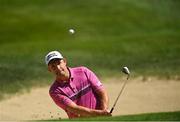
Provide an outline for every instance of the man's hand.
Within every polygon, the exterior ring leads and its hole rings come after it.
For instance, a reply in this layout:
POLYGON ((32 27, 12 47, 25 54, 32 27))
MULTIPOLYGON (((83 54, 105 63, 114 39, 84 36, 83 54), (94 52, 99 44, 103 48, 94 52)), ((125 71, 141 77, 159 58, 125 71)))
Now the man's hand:
POLYGON ((105 110, 102 110, 102 116, 112 116, 112 115, 109 111, 105 110))

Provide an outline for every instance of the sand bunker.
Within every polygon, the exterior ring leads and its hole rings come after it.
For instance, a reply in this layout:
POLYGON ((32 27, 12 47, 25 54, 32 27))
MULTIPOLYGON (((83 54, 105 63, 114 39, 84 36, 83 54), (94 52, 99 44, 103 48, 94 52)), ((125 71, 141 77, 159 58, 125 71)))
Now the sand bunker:
MULTIPOLYGON (((113 116, 117 115, 134 114, 142 113, 157 112, 176 111, 180 110, 180 81, 176 81, 170 80, 167 81, 163 80, 158 80, 154 78, 150 78, 146 81, 143 81, 142 78, 137 78, 135 79, 130 79, 119 100, 116 107, 113 112, 113 116)), ((0 121, 11 120, 38 120, 55 119, 68 118, 65 112, 56 106, 49 96, 48 91, 49 87, 45 87, 43 88, 36 88, 32 89, 30 93, 26 93, 19 95, 15 95, 15 96, 0 102, 0 121)), ((110 101, 109 107, 111 108, 122 86, 123 79, 119 80, 118 78, 111 78, 107 79, 104 79, 104 85, 107 90, 109 95, 110 101)))

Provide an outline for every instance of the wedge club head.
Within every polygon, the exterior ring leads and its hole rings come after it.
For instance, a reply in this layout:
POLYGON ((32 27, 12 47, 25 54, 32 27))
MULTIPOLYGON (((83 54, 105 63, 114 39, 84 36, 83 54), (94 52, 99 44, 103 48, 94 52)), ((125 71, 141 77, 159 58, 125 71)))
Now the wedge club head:
POLYGON ((129 79, 130 75, 130 72, 128 68, 127 67, 123 67, 122 70, 122 72, 128 75, 127 79, 129 79))

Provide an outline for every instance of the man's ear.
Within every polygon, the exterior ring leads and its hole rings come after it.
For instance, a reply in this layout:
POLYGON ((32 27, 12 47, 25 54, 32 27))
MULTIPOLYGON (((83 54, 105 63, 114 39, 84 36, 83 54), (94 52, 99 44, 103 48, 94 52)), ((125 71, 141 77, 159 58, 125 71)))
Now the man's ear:
POLYGON ((51 72, 51 70, 49 66, 48 67, 48 71, 51 72))
POLYGON ((61 59, 63 60, 66 65, 67 65, 67 61, 66 58, 61 59))

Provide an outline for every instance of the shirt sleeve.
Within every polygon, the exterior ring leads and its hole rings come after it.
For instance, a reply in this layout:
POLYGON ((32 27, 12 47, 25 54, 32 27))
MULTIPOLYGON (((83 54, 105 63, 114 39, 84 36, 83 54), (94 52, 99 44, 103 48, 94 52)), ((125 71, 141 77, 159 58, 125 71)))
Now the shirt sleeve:
POLYGON ((66 110, 67 105, 71 103, 72 102, 74 101, 70 100, 67 96, 61 94, 55 93, 49 92, 51 93, 49 93, 51 97, 56 104, 57 105, 63 109, 66 110))
POLYGON ((95 74, 96 73, 94 73, 90 70, 88 68, 84 67, 86 76, 87 76, 88 80, 91 84, 94 90, 97 90, 102 88, 103 86, 99 79, 98 78, 95 74))

